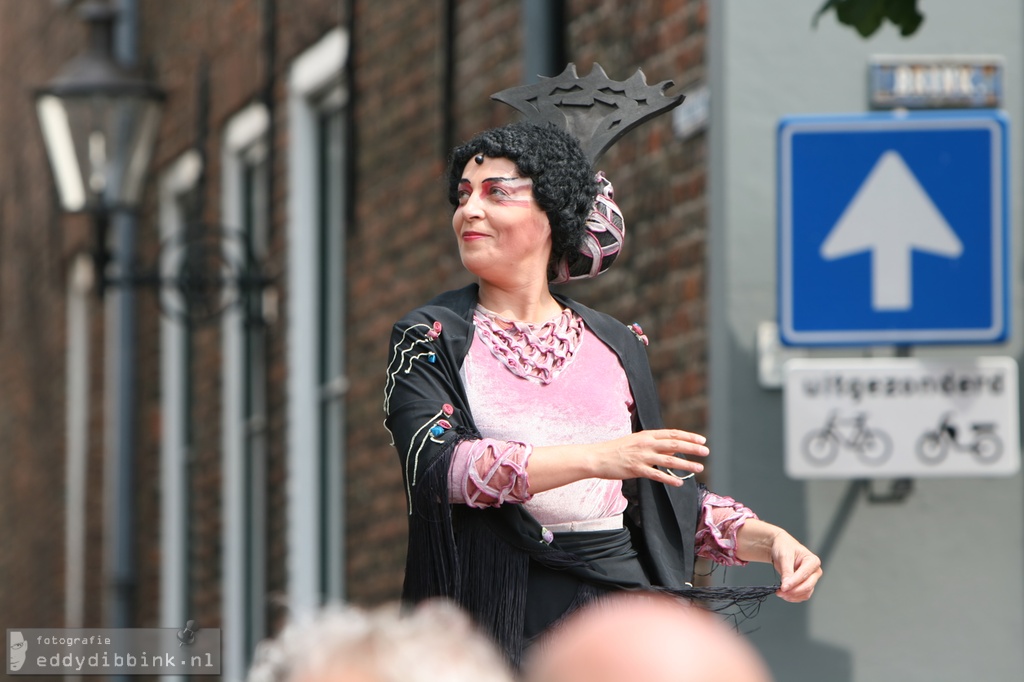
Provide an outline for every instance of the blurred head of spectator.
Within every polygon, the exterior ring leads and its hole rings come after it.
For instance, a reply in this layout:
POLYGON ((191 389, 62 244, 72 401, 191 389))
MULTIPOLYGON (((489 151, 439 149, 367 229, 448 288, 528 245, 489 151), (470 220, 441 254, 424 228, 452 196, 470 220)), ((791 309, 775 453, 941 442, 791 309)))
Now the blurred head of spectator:
POLYGON ((490 642, 457 607, 439 600, 423 602, 411 612, 403 612, 396 603, 370 610, 349 606, 326 608, 307 620, 290 623, 276 638, 260 643, 247 682, 409 682, 512 682, 513 678, 504 660, 490 642))
POLYGON ((571 616, 532 648, 524 668, 526 682, 608 682, 626 680, 641 680, 651 682, 771 682, 771 676, 765 663, 753 646, 712 613, 668 597, 633 594, 620 594, 594 603, 571 616))

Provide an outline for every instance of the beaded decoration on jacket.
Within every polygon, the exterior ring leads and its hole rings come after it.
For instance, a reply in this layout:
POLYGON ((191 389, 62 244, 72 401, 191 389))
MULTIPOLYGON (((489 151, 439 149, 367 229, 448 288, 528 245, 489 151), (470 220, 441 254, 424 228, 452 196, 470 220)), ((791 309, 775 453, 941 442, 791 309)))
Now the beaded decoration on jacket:
POLYGON ((559 316, 540 324, 520 322, 503 317, 478 305, 474 314, 477 335, 499 362, 516 376, 543 384, 548 384, 572 362, 582 342, 584 325, 582 319, 567 307, 559 316))

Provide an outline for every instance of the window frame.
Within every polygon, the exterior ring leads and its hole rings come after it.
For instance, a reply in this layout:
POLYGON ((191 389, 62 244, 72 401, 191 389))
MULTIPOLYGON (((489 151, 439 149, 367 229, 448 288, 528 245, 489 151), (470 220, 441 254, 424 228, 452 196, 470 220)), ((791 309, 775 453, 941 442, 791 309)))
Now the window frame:
MULTIPOLYGON (((179 627, 189 618, 190 598, 189 581, 191 488, 190 479, 192 453, 191 404, 191 330, 187 322, 162 315, 160 322, 161 441, 160 445, 161 491, 160 547, 162 555, 160 589, 160 627, 179 627)), ((160 177, 158 209, 159 233, 162 245, 181 238, 186 229, 189 218, 182 206, 182 198, 198 190, 203 166, 202 157, 196 149, 190 149, 175 159, 160 177)), ((171 277, 177 270, 178 252, 173 249, 162 249, 159 266, 162 277, 171 277)), ((169 675, 161 678, 168 681, 183 678, 169 675)), ((169 303, 180 310, 180 299, 169 303)), ((161 292, 160 296, 178 296, 173 292, 161 292)))
MULTIPOLYGON (((251 324, 243 305, 233 305, 224 310, 221 319, 222 359, 222 526, 223 673, 226 680, 243 680, 256 644, 267 635, 267 592, 266 493, 267 487, 266 396, 267 362, 265 333, 261 325, 251 324), (253 406, 254 395, 261 404, 253 406)), ((225 126, 221 158, 222 179, 221 212, 224 232, 222 246, 227 262, 244 263, 248 244, 257 260, 265 254, 269 228, 270 203, 266 193, 268 187, 267 150, 270 119, 266 105, 254 102, 231 117, 225 126), (263 184, 265 211, 262 224, 251 208, 250 175, 262 165, 255 181, 263 184), (264 234, 249 234, 254 226, 264 234)), ((239 292, 228 292, 232 300, 239 292)))
MULTIPOLYGON (((321 408, 324 400, 342 399, 347 386, 343 375, 326 388, 320 374, 322 355, 321 321, 325 303, 322 288, 320 197, 318 191, 319 170, 313 160, 319 159, 319 120, 325 103, 336 103, 338 112, 344 112, 347 96, 344 83, 345 62, 348 56, 348 35, 342 28, 335 28, 294 60, 288 75, 288 110, 291 142, 288 152, 289 199, 288 208, 289 275, 288 298, 289 321, 288 334, 289 373, 288 378, 288 602, 293 617, 313 611, 327 599, 339 600, 345 597, 344 568, 344 452, 326 458, 324 430, 321 408)), ((343 239, 344 223, 339 226, 343 239)), ((344 435, 342 411, 342 444, 344 435)))

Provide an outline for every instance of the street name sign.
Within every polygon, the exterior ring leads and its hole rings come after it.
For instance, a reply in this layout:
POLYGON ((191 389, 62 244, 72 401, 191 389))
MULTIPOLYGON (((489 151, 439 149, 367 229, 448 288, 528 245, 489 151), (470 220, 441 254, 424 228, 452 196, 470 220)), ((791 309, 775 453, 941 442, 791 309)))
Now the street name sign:
POLYGON ((962 55, 888 55, 872 57, 869 63, 869 102, 873 109, 891 109, 899 107, 908 109, 931 108, 994 108, 1002 105, 1004 94, 1004 60, 1002 56, 962 55))
POLYGON ((778 127, 778 301, 780 337, 788 345, 849 345, 943 343, 995 343, 1005 340, 1008 328, 1007 118, 999 111, 884 113, 784 118, 778 127))
POLYGON ((1018 371, 1016 360, 1009 357, 984 357, 965 360, 938 360, 914 358, 792 359, 784 365, 785 467, 788 476, 798 479, 839 478, 972 477, 1015 475, 1020 466, 1018 371))

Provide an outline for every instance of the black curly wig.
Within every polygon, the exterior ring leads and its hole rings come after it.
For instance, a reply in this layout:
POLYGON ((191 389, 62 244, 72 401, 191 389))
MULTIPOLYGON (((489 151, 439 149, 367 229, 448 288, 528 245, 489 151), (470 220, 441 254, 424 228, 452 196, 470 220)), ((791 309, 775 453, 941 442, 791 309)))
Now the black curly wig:
POLYGON ((466 164, 478 154, 493 158, 506 158, 514 163, 520 175, 533 180, 533 194, 540 208, 547 214, 552 229, 552 245, 551 264, 556 263, 566 254, 576 254, 583 242, 587 217, 591 210, 597 191, 597 184, 592 167, 575 137, 550 123, 541 124, 523 121, 481 132, 451 152, 448 167, 448 184, 449 200, 454 207, 458 207, 458 188, 466 164))

